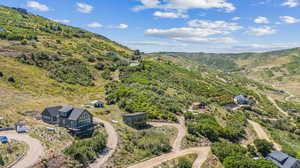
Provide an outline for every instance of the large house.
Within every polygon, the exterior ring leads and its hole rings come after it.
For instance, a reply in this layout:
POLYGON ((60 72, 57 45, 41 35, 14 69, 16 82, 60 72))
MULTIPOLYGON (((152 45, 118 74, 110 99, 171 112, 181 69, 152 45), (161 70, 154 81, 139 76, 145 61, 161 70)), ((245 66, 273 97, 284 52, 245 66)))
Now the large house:
POLYGON ((300 164, 298 160, 293 157, 290 156, 280 151, 274 151, 272 152, 266 156, 266 159, 270 160, 280 168, 300 168, 300 164))
POLYGON ((42 113, 42 120, 47 123, 52 124, 58 125, 58 126, 66 128, 72 131, 79 131, 91 128, 94 124, 93 123, 93 117, 91 113, 90 113, 86 110, 76 108, 68 106, 56 106, 54 107, 50 107, 45 109, 42 113))

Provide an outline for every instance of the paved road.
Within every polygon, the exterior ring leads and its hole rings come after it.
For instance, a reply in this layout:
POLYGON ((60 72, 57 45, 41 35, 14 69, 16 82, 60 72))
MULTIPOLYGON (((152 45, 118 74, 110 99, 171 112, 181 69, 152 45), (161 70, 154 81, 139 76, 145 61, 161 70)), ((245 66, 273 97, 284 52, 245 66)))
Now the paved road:
POLYGON ((169 160, 170 160, 189 154, 196 154, 198 155, 196 159, 193 164, 193 168, 200 168, 202 164, 206 161, 209 155, 210 151, 210 147, 198 147, 181 150, 181 145, 182 141, 186 134, 186 129, 183 117, 179 117, 179 124, 171 123, 167 123, 151 122, 150 124, 154 126, 172 126, 178 129, 178 133, 176 138, 172 146, 173 149, 172 152, 159 156, 143 162, 141 162, 132 166, 128 167, 129 168, 151 168, 155 166, 157 166, 169 160))
POLYGON ((107 148, 109 149, 107 153, 106 153, 100 157, 93 163, 89 165, 92 168, 102 168, 100 167, 104 165, 113 154, 116 151, 118 143, 118 135, 115 129, 112 125, 112 124, 106 121, 102 120, 98 118, 94 118, 94 121, 100 123, 104 123, 104 126, 108 135, 107 144, 107 148))
POLYGON ((25 156, 12 167, 13 168, 27 168, 31 167, 35 164, 38 163, 43 155, 43 153, 44 149, 39 140, 33 138, 25 134, 17 134, 16 132, 12 131, 7 131, 3 132, 0 132, 0 136, 6 136, 10 139, 14 139, 18 141, 22 141, 28 145, 29 146, 29 150, 27 151, 25 156))
POLYGON ((264 139, 268 141, 273 143, 274 144, 274 148, 277 150, 281 150, 282 149, 281 146, 272 140, 271 140, 267 134, 261 126, 261 125, 253 121, 249 120, 248 121, 253 127, 255 131, 256 132, 259 139, 264 139))

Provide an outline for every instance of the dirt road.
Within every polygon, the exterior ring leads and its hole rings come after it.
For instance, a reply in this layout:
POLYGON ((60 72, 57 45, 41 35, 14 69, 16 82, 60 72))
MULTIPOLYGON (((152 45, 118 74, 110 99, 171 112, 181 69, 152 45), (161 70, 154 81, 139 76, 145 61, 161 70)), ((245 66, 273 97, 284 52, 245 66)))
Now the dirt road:
POLYGON ((184 150, 178 151, 173 152, 162 155, 158 157, 153 158, 144 162, 139 163, 135 165, 128 167, 129 168, 151 168, 155 166, 157 166, 169 160, 171 160, 175 158, 189 154, 193 154, 194 153, 198 154, 198 158, 196 160, 193 165, 193 168, 200 168, 200 167, 206 160, 208 156, 210 151, 210 147, 198 147, 196 148, 192 148, 184 150))
POLYGON ((21 141, 25 143, 29 146, 29 150, 26 153, 24 157, 13 166, 11 167, 14 168, 27 168, 31 167, 35 164, 38 163, 43 155, 44 148, 38 140, 31 137, 25 134, 19 134, 13 131, 6 131, 4 132, 0 132, 0 136, 6 136, 10 139, 14 139, 18 141, 21 141))
POLYGON ((279 107, 275 100, 271 97, 269 96, 266 97, 270 100, 268 101, 272 101, 270 102, 282 113, 287 116, 288 116, 288 113, 279 107))
POLYGON ((181 150, 181 144, 183 139, 187 133, 184 121, 185 122, 183 117, 178 117, 179 121, 179 124, 172 123, 168 123, 152 122, 150 124, 157 127, 162 126, 170 126, 174 127, 178 129, 178 133, 176 138, 172 146, 173 148, 172 152, 159 156, 143 162, 141 162, 135 165, 128 167, 129 168, 151 168, 155 166, 157 166, 169 160, 175 159, 175 158, 189 154, 196 154, 198 155, 196 160, 195 160, 193 164, 193 168, 200 168, 202 164, 206 161, 209 155, 210 151, 210 147, 198 147, 181 150))
POLYGON ((176 138, 172 146, 172 151, 180 151, 181 149, 181 143, 186 134, 185 122, 183 117, 178 117, 179 121, 179 124, 173 123, 167 123, 155 122, 151 122, 148 124, 155 126, 155 127, 168 126, 175 127, 178 131, 177 137, 176 138))
POLYGON ((273 143, 274 144, 274 148, 277 150, 281 150, 281 146, 273 141, 274 140, 271 140, 267 134, 261 126, 261 125, 253 121, 249 120, 248 121, 253 127, 255 131, 256 132, 259 139, 264 139, 268 141, 273 143))
POLYGON ((102 165, 108 161, 108 160, 113 154, 116 151, 118 143, 118 135, 115 129, 112 125, 112 124, 106 121, 102 120, 98 118, 94 118, 94 121, 99 123, 103 123, 105 128, 108 135, 107 144, 108 152, 103 155, 100 157, 93 163, 89 165, 92 168, 101 168, 102 165))

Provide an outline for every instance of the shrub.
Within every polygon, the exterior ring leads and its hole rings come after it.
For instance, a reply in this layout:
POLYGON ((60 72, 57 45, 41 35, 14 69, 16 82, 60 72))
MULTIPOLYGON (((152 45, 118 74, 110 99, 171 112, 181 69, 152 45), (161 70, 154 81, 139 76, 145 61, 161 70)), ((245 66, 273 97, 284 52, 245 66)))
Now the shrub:
POLYGON ((86 64, 81 61, 77 59, 68 59, 68 60, 57 63, 50 69, 50 77, 58 81, 73 84, 78 84, 84 86, 92 86, 93 84, 92 79, 93 81, 93 77, 92 74, 88 68, 86 64))
POLYGON ((213 143, 212 147, 212 151, 214 155, 215 155, 223 162, 226 157, 237 156, 244 156, 247 152, 247 150, 239 145, 237 144, 233 144, 225 142, 215 142, 217 143, 213 143))
POLYGON ((192 164, 194 163, 190 162, 192 161, 184 157, 180 157, 182 158, 179 158, 178 163, 178 167, 181 168, 192 168, 192 164))
POLYGON ((252 159, 246 156, 232 156, 225 158, 224 163, 224 168, 276 168, 278 167, 271 162, 273 161, 263 159, 255 160, 252 159))
POLYGON ((273 148, 273 144, 267 141, 268 140, 260 139, 255 139, 254 142, 255 145, 257 150, 262 156, 266 156, 270 153, 273 148))
POLYGON ((8 80, 8 82, 15 83, 16 82, 14 78, 15 77, 9 77, 8 80))
POLYGON ((3 166, 5 165, 3 164, 5 164, 1 154, 0 155, 0 165, 3 166))
POLYGON ((88 139, 78 140, 71 145, 71 146, 66 148, 64 151, 65 154, 76 160, 82 164, 86 166, 89 163, 93 161, 97 158, 99 153, 103 151, 106 146, 106 137, 103 133, 97 132, 93 137, 88 139))
POLYGON ((3 72, 0 72, 0 77, 3 77, 4 76, 3 72))

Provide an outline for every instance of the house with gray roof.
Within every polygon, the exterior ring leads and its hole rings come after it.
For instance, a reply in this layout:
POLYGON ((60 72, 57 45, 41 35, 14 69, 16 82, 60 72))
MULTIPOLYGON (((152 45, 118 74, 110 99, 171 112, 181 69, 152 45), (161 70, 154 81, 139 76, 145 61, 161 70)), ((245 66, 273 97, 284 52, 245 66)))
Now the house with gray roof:
POLYGON ((300 168, 300 164, 298 160, 293 157, 290 156, 280 151, 272 151, 271 153, 266 156, 266 159, 270 160, 280 168, 300 168))
POLYGON ((73 131, 79 131, 90 128, 94 125, 93 122, 93 117, 91 113, 86 110, 72 107, 70 106, 55 106, 53 107, 49 107, 45 109, 42 113, 42 120, 47 123, 57 125, 61 127, 63 127, 73 131))

